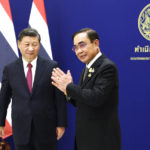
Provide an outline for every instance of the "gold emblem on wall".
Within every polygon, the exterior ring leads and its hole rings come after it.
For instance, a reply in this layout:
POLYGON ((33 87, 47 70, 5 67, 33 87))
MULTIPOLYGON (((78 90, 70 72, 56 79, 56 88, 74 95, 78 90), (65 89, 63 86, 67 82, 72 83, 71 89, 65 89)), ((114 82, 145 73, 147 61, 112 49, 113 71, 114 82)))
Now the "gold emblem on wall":
POLYGON ((150 4, 148 4, 148 5, 144 7, 139 16, 138 21, 138 27, 141 34, 144 38, 150 41, 150 4))
MULTIPOLYGON (((138 18, 138 28, 141 34, 146 40, 150 41, 150 4, 149 4, 145 6, 140 13, 139 17, 138 18)), ((134 47, 134 51, 133 52, 132 57, 130 57, 130 60, 147 61, 147 60, 150 61, 150 46, 149 44, 143 45, 145 41, 143 39, 143 42, 134 47)))

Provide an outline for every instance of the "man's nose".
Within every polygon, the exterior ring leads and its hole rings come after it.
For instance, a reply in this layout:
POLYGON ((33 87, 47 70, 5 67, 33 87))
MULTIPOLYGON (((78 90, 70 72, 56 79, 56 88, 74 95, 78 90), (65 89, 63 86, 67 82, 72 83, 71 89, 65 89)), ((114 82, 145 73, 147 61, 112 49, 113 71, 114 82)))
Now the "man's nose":
POLYGON ((79 53, 83 52, 83 50, 79 47, 76 52, 79 53))
POLYGON ((33 48, 30 44, 29 49, 31 52, 33 49, 33 48))

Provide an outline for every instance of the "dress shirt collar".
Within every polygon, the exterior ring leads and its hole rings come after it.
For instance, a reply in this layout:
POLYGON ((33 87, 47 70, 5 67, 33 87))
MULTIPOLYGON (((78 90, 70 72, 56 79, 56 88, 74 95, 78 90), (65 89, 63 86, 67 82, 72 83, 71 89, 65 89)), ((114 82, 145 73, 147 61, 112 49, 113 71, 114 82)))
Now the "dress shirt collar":
MULTIPOLYGON (((23 64, 24 68, 27 68, 28 66, 27 67, 28 63, 22 56, 23 64)), ((37 58, 39 57, 36 57, 30 64, 33 66, 31 67, 36 66, 37 58)))
POLYGON ((93 64, 102 54, 100 51, 90 62, 90 63, 85 66, 89 69, 93 64))

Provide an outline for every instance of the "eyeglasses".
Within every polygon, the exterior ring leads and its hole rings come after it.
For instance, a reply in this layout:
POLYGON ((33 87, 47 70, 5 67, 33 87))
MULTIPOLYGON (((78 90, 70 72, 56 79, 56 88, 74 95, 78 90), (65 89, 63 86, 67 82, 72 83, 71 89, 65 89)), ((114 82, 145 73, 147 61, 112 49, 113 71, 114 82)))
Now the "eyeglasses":
POLYGON ((75 53, 79 48, 81 49, 85 48, 87 44, 83 42, 79 43, 78 45, 74 45, 72 48, 72 49, 75 53))

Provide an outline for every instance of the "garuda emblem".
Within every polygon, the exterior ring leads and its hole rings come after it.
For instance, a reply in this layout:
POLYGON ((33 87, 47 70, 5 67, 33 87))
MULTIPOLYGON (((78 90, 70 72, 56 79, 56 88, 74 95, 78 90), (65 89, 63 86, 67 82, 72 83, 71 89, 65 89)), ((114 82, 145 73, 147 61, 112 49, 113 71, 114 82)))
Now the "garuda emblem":
POLYGON ((150 4, 148 4, 148 5, 144 7, 139 16, 138 21, 138 27, 140 32, 144 38, 150 41, 150 4))

